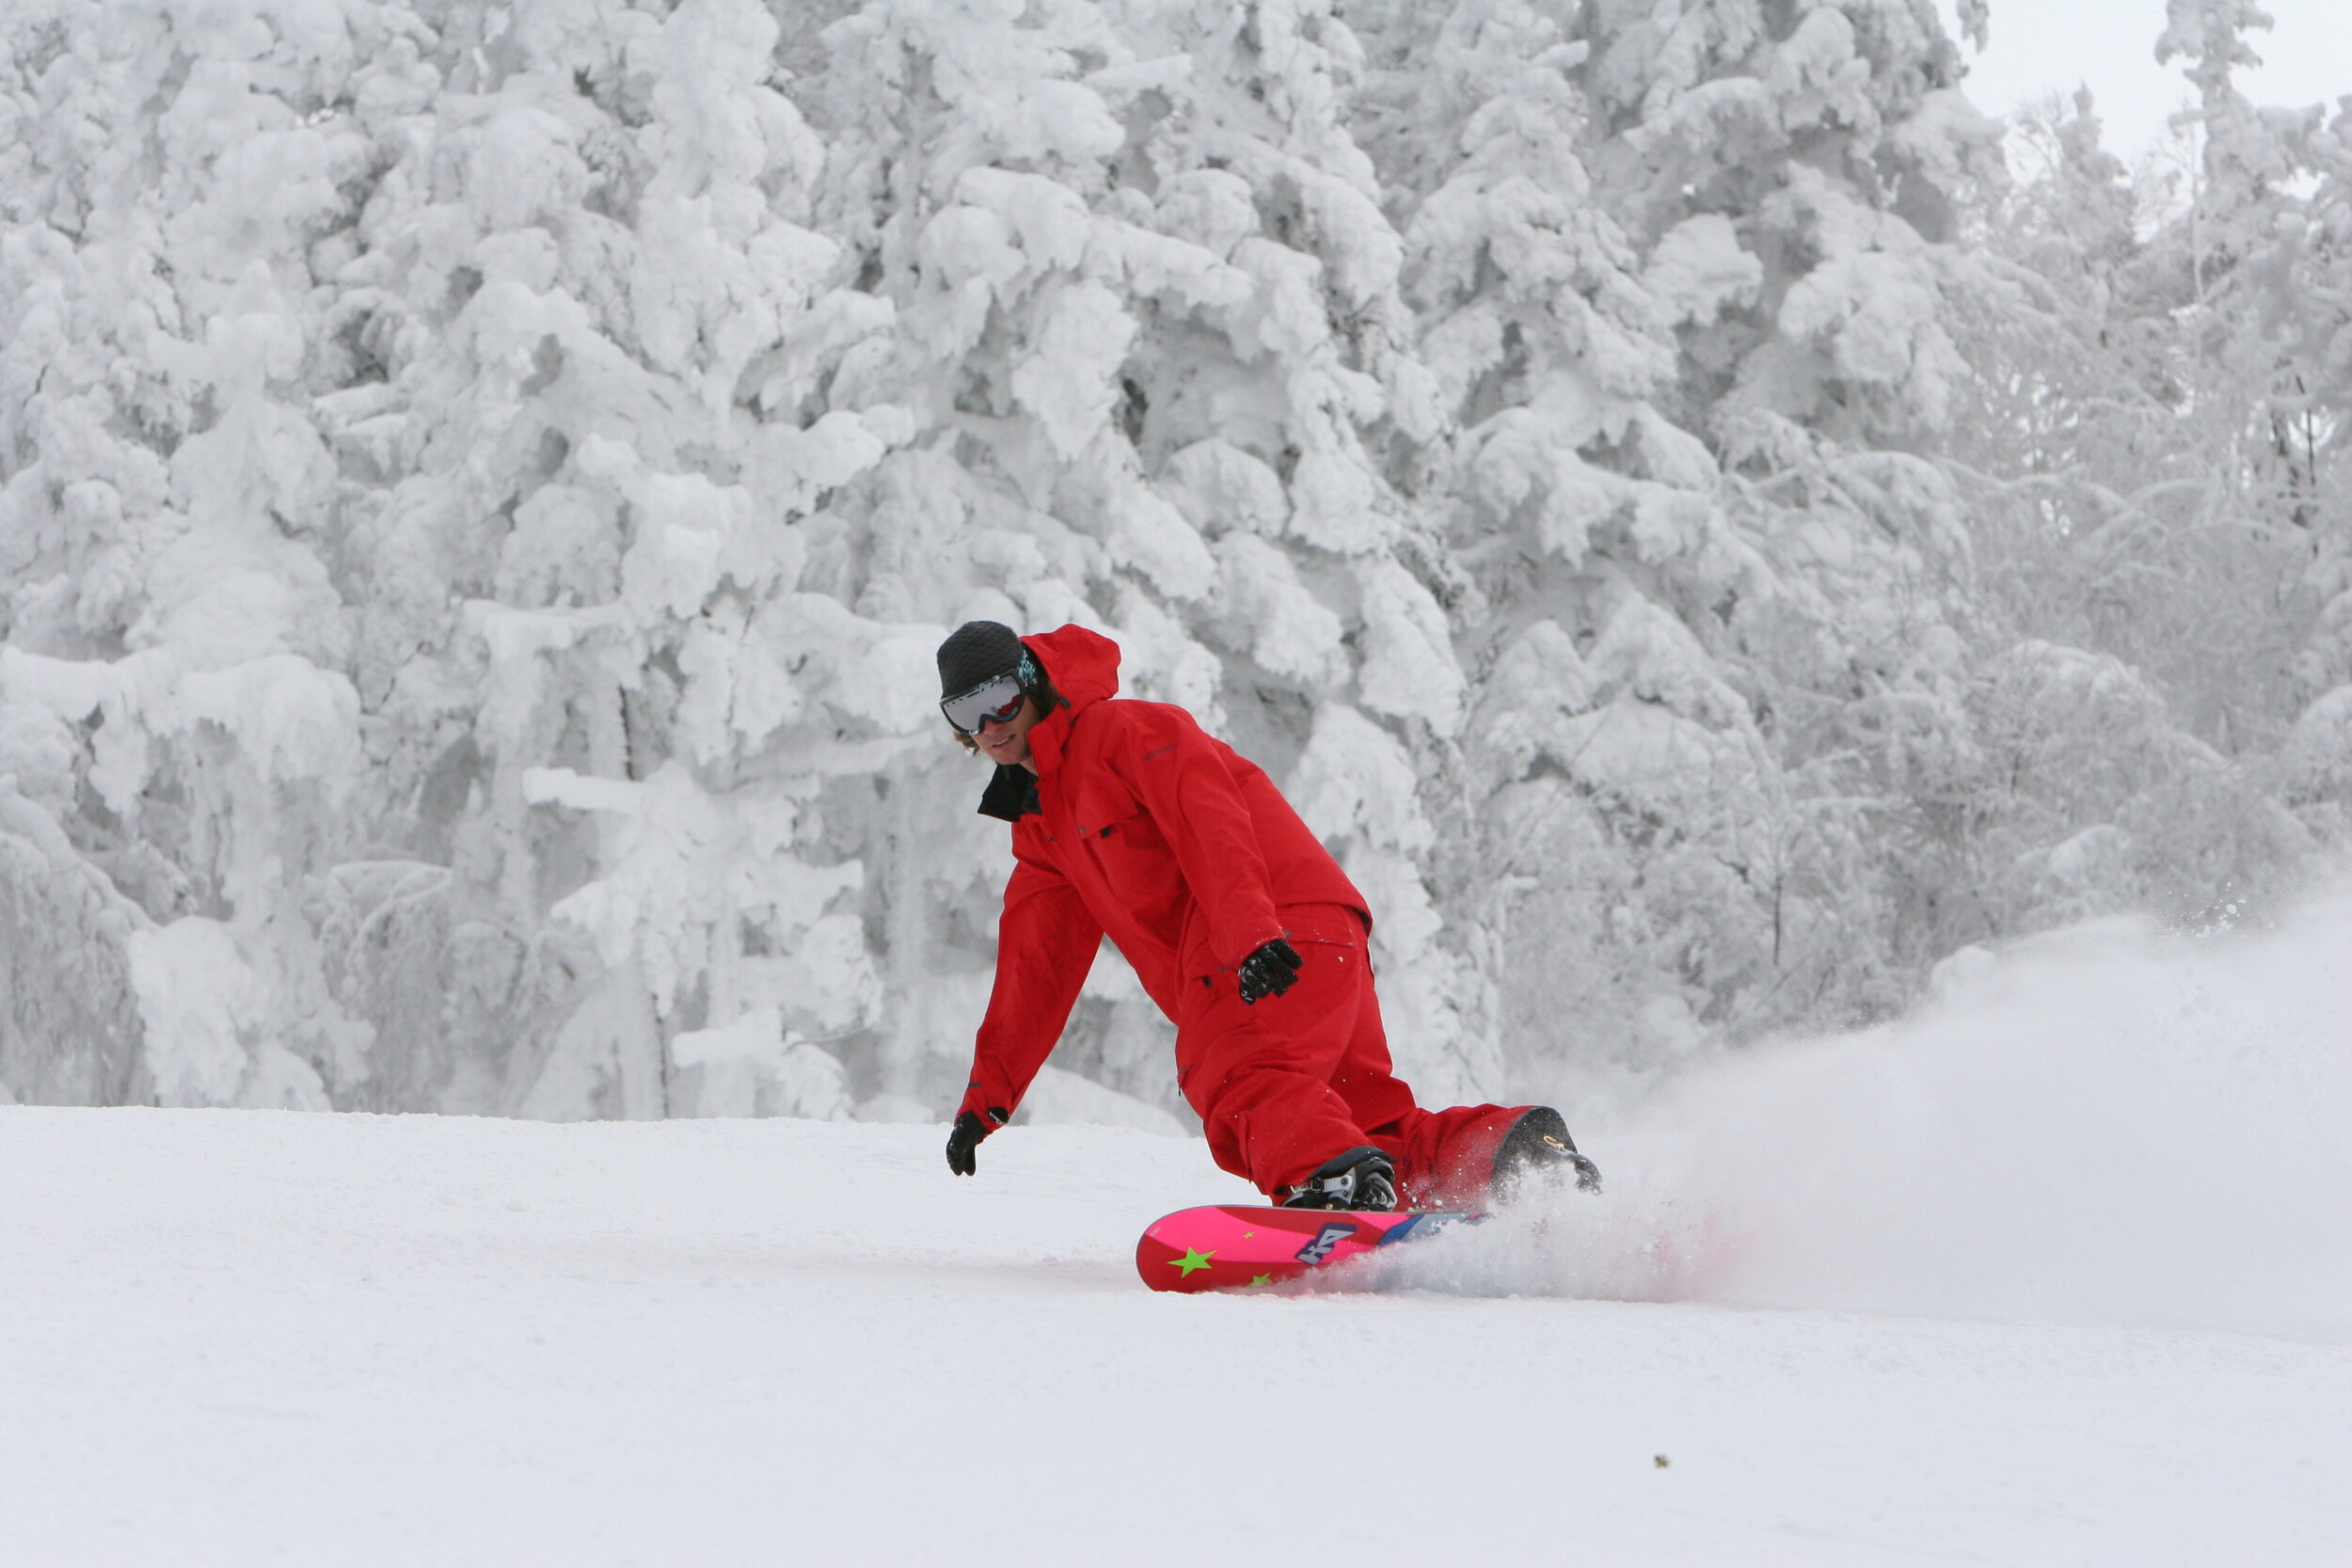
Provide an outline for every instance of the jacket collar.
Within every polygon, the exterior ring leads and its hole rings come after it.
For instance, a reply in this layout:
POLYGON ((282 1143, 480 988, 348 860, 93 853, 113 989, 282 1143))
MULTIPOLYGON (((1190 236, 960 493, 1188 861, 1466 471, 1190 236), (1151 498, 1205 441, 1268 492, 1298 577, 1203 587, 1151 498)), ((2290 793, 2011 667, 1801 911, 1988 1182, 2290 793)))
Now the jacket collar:
POLYGON ((1036 777, 1021 767, 998 766, 983 794, 978 808, 979 814, 1016 823, 1022 816, 1041 811, 1036 777))

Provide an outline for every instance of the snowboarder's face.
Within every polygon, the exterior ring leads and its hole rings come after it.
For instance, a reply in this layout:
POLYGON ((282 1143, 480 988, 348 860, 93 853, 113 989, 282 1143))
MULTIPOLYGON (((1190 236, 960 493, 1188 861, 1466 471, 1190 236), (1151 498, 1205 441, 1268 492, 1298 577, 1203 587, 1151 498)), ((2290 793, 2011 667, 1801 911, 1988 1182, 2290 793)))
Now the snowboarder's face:
POLYGON ((1018 711, 1009 721, 988 717, 981 720, 979 729, 974 737, 981 753, 999 766, 1015 766, 1037 771, 1026 735, 1040 716, 1036 700, 1025 697, 1018 711))

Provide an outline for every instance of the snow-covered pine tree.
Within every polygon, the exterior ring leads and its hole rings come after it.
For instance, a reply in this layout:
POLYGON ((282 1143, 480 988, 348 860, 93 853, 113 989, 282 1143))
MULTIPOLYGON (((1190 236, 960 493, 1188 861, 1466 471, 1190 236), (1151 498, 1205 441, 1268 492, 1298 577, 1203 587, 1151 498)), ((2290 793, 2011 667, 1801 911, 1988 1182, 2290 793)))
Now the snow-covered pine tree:
POLYGON ((876 992, 857 912, 837 907, 862 868, 814 819, 823 781, 905 745, 925 716, 924 637, 786 594, 806 546, 792 530, 825 490, 876 459, 903 422, 891 410, 848 411, 805 429, 763 410, 887 320, 887 308, 832 287, 835 248, 796 223, 821 151, 771 81, 775 24, 752 0, 436 8, 254 4, 20 8, 10 18, 10 160, 11 542, 7 734, 62 836, 142 908, 63 923, 70 938, 114 935, 142 1032, 127 1079, 116 1023, 102 1077, 135 1098, 642 1115, 696 1108, 699 1079, 675 1083, 663 1043, 691 1026, 728 1108, 838 1107, 840 1069, 783 1033, 855 1027, 876 992), (739 394, 754 357, 781 350, 800 360, 739 394), (745 633, 755 600, 777 623, 745 633))
POLYGON ((1462 909, 1501 939, 1513 1054, 1596 1053, 1647 1066, 1691 1046, 1706 1031, 1865 1013, 1894 1005, 1920 954, 1885 942, 1905 896, 1884 858, 1885 807, 1960 743, 1960 641, 1949 625, 1970 558, 1947 483, 1920 454, 1944 421, 1962 364, 1946 325, 1959 295, 1984 286, 1953 244, 1952 204, 1989 171, 1995 132, 1957 93, 1954 50, 1926 5, 1548 5, 1470 0, 1440 10, 1395 6, 1362 23, 1382 74, 1370 135, 1406 222, 1424 351, 1461 425, 1452 521, 1479 597, 1464 621, 1476 679, 1471 747, 1485 792, 1482 899, 1462 909))
MULTIPOLYGON (((2234 70, 2261 63, 2245 34, 2272 21, 2252 0, 2170 0, 2157 57, 2179 57, 2198 95, 2199 169, 2190 202, 2152 245, 2186 288, 2181 309, 2188 416, 2204 438, 2207 483, 2190 510, 2173 516, 2167 554, 2185 562, 2201 585, 2217 577, 2234 591, 2223 614, 2231 673, 2217 682, 2210 666, 2182 671, 2178 650, 2148 659, 2194 703, 2189 721, 2233 756, 2280 750, 2275 783, 2323 843, 2346 844, 2345 802, 2352 784, 2352 520, 2344 458, 2352 402, 2352 107, 2257 108, 2235 88, 2234 70)), ((2265 872, 2307 847, 2275 833, 2265 872)))
POLYGON ((0 689, 0 768, 11 831, 11 904, 20 916, 8 995, 13 1082, 33 1096, 325 1107, 327 1083, 358 1070, 369 1033, 326 993, 306 902, 354 843, 346 822, 360 774, 360 702, 345 672, 352 638, 330 569, 334 464, 307 410, 324 309, 305 249, 345 217, 357 147, 320 113, 360 57, 394 47, 402 19, 360 8, 152 6, 114 9, 58 4, 10 8, 0 83, 10 124, 0 183, 0 547, 8 590, 0 689))
POLYGON ((377 370, 336 400, 344 436, 371 460, 349 496, 375 574, 362 665, 393 815, 407 807, 418 847, 456 873, 432 942, 484 1013, 478 1059, 437 1092, 548 1117, 842 1110, 842 1067, 806 1037, 844 1037, 870 1023, 881 996, 855 902, 866 874, 854 836, 828 830, 819 800, 839 779, 866 782, 923 730, 927 634, 796 591, 822 499, 906 433, 899 410, 860 404, 801 419, 811 387, 888 318, 888 307, 845 288, 840 248, 803 226, 823 150, 772 80, 777 25, 755 0, 695 0, 655 9, 584 1, 451 15, 427 69, 444 80, 398 128, 340 278, 358 289, 342 333, 377 370))
MULTIPOLYGON (((1712 601, 1757 563, 1724 523, 1712 459, 1657 406, 1676 374, 1670 311, 1645 286, 1629 236, 1601 203, 1583 161, 1595 139, 1578 74, 1590 48, 1566 37, 1563 10, 1477 1, 1444 10, 1397 6, 1363 18, 1374 58, 1363 119, 1407 239, 1407 287, 1422 324, 1422 348, 1459 434, 1424 502, 1447 530, 1470 592, 1458 616, 1474 686, 1465 785, 1473 808, 1451 844, 1453 918, 1482 932, 1502 982, 1503 1027, 1515 1060, 1644 1050, 1636 1037, 1689 1037, 1692 991, 1648 961, 1681 915, 1662 907, 1688 895, 1691 910, 1721 898, 1686 883, 1725 875, 1705 845, 1757 808, 1753 789, 1769 770, 1741 702, 1724 686, 1672 606, 1712 601), (1708 572, 1724 574, 1712 593, 1695 590, 1708 572)), ((1692 283, 1733 295, 1755 282, 1724 227, 1710 279, 1692 283)))
POLYGON ((1970 351, 1979 370, 1952 435, 1951 460, 1967 491, 1984 568, 1977 599, 1981 672, 1970 697, 1976 763, 1960 776, 1967 804, 1940 832, 1947 884, 1973 888, 1975 908, 1944 908, 1943 944, 2134 907, 2190 915, 2293 884, 2324 832, 2292 816, 2273 759, 2285 724, 2326 677, 2295 690, 2294 654, 2315 626, 2316 580, 2307 577, 2342 506, 2341 481, 2327 474, 2335 421, 2318 345, 2344 318, 2328 301, 2326 228, 2291 190, 2321 139, 2317 115, 2255 111, 2229 84, 2252 12, 2228 7, 2176 7, 2162 49, 2185 55, 2209 123, 2186 204, 2146 222, 2151 199, 2103 150, 2088 98, 2043 111, 2020 133, 2032 173, 1987 227, 1990 247, 2013 263, 2026 296, 1978 320, 1970 351))
MULTIPOLYGON (((1276 772, 1370 894, 1399 1063, 1430 1100, 1500 1092, 1505 1051, 1544 1088, 1561 1058, 1663 1061, 1704 1036, 1879 1010, 1955 942, 2242 879, 2344 832, 2352 578, 2341 466, 2348 262, 2345 120, 2250 109, 2228 90, 2250 9, 2181 0, 2166 38, 2208 90, 2196 207, 2147 235, 2080 124, 2049 181, 1972 231, 1993 165, 1929 0, 1277 0, 1214 8, 1169 0, 537 0, 525 7, 396 0, 27 0, 0 27, 0 1082, 20 1097, 606 1114, 936 1114, 979 1013, 1004 843, 931 706, 930 645, 963 617, 1101 626, 1126 645, 1130 690, 1185 703, 1276 772)), ((1168 1102, 1164 1027, 1116 963, 1101 965, 1064 1064, 1168 1102)))
MULTIPOLYGON (((1458 720, 1458 678, 1421 544, 1383 475, 1384 443, 1425 437, 1436 426, 1395 283, 1400 246, 1342 120, 1356 44, 1329 5, 1275 3, 1220 9, 1140 1, 1115 6, 868 5, 827 27, 807 100, 834 150, 826 227, 859 249, 866 286, 893 302, 901 327, 893 346, 834 380, 908 406, 915 435, 834 508, 844 531, 821 563, 828 592, 857 602, 884 597, 942 625, 981 614, 1041 629, 1068 619, 1103 627, 1123 643, 1130 692, 1184 704, 1284 781, 1378 906, 1378 942, 1401 1066, 1428 1094, 1474 1094, 1497 1078, 1476 969, 1443 942, 1421 865, 1434 835, 1416 792, 1458 720)), ((976 857, 969 767, 927 773, 890 832, 910 856, 891 896, 897 1083, 959 1069, 978 1007, 1002 848, 976 857), (961 990, 940 986, 942 971, 971 975, 961 990)), ((1168 1101, 1163 1027, 1115 962, 1103 967, 1066 1058, 1120 1087, 1168 1101)))
POLYGON ((2309 164, 2317 180, 2306 209, 2279 229, 2280 258, 2296 305, 2289 319, 2296 374, 2284 414, 2284 446, 2290 458, 2299 438, 2309 469, 2310 498, 2295 517, 2309 530, 2311 560, 2301 584, 2314 609, 2309 632, 2292 665, 2296 695, 2304 702, 2281 752, 2279 789, 2316 840, 2339 847, 2352 844, 2352 474, 2346 448, 2352 447, 2352 101, 2339 100, 2335 116, 2310 141, 2309 164))

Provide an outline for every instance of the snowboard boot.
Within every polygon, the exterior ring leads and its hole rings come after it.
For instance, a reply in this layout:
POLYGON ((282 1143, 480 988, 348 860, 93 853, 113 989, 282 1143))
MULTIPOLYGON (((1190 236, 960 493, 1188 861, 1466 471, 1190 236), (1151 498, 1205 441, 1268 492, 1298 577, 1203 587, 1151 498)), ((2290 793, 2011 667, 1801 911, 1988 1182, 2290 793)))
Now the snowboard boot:
POLYGON ((1288 1208, 1392 1212, 1397 1206, 1394 1167, 1388 1155, 1373 1146, 1364 1146, 1347 1150, 1324 1164, 1309 1179, 1293 1188, 1281 1206, 1288 1208))
POLYGON ((1571 1176, 1578 1190, 1597 1194, 1602 1183, 1595 1164, 1577 1150, 1562 1117, 1555 1109, 1538 1106, 1522 1113, 1504 1136, 1496 1155, 1490 1189, 1497 1201, 1509 1202, 1533 1181, 1563 1181, 1571 1176))

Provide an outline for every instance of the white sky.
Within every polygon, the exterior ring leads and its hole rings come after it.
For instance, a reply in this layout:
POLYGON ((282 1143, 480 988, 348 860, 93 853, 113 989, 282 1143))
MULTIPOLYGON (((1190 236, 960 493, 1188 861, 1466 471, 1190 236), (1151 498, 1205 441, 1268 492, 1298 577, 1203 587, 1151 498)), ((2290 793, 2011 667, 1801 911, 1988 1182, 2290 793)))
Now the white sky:
MULTIPOLYGON (((1992 0, 1990 48, 1980 56, 1964 41, 1961 51, 1970 69, 1963 88, 1984 113, 2004 117, 2022 103, 2053 91, 2071 93, 2078 84, 2091 87, 2108 149, 2130 159, 2147 149, 2160 135, 2166 116, 2187 102, 2191 90, 2180 74, 2183 60, 2156 66, 2153 47, 2165 24, 2166 0, 1992 0)), ((2276 25, 2249 37, 2265 68, 2238 73, 2239 89, 2255 103, 2299 106, 2352 94, 2352 0, 2263 0, 2276 25)), ((1938 0, 1949 25, 1952 0, 1938 0)))

